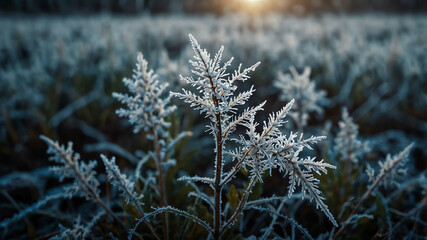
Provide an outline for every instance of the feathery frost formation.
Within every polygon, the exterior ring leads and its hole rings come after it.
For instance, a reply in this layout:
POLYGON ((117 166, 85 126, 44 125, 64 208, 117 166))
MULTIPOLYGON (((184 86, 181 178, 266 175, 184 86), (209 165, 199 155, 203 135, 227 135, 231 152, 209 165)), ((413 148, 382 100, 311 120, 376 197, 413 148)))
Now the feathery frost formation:
POLYGON ((157 79, 157 75, 152 70, 147 68, 147 62, 143 57, 142 53, 138 53, 136 68, 132 79, 124 78, 123 83, 127 86, 129 91, 132 95, 117 93, 113 93, 113 97, 117 99, 122 103, 127 105, 128 109, 121 108, 115 112, 120 116, 129 118, 129 122, 134 125, 134 132, 137 133, 142 129, 147 132, 151 129, 154 129, 162 134, 166 134, 165 129, 169 127, 170 123, 166 122, 164 118, 174 111, 177 107, 168 105, 170 101, 170 97, 163 98, 164 91, 168 84, 166 83, 162 83, 157 79))
MULTIPOLYGON (((381 168, 379 173, 375 174, 375 172, 368 164, 366 172, 369 178, 369 182, 371 183, 350 214, 346 219, 338 230, 334 235, 334 239, 337 239, 343 232, 346 226, 347 226, 351 223, 355 223, 361 218, 367 217, 372 219, 372 215, 366 214, 367 213, 358 214, 359 209, 361 208, 363 203, 369 198, 373 192, 377 191, 378 187, 382 185, 388 186, 391 183, 398 185, 395 178, 399 176, 403 176, 406 172, 405 166, 408 160, 411 151, 415 143, 412 143, 403 150, 398 154, 393 157, 387 155, 385 162, 380 162, 379 164, 381 168)), ((388 204, 381 193, 378 193, 379 197, 378 201, 379 200, 384 207, 387 221, 389 228, 387 233, 390 239, 392 239, 392 231, 388 204)), ((413 208, 416 210, 423 207, 426 204, 425 201, 421 201, 417 207, 413 208)), ((367 212, 371 209, 367 209, 366 212, 367 212)))
POLYGON ((90 222, 86 224, 82 224, 81 221, 81 217, 79 216, 73 225, 73 228, 67 228, 61 225, 62 224, 59 225, 60 229, 60 234, 57 235, 50 238, 50 240, 74 240, 87 239, 90 234, 92 230, 91 228, 94 227, 94 226, 97 222, 105 213, 106 212, 102 211, 100 212, 94 216, 90 222))
POLYGON ((135 192, 135 183, 129 180, 126 175, 121 173, 115 161, 115 156, 109 159, 104 155, 101 154, 101 157, 106 169, 106 172, 111 183, 119 189, 128 205, 130 201, 139 211, 140 209, 140 205, 139 201, 143 196, 135 192))
POLYGON ((363 142, 358 139, 358 125, 354 124, 353 119, 350 117, 347 109, 343 107, 342 114, 342 119, 339 123, 339 127, 340 129, 335 140, 335 144, 334 148, 338 155, 342 161, 349 161, 355 164, 359 163, 359 158, 363 156, 367 152, 369 151, 369 147, 367 142, 363 142))
POLYGON ((283 101, 289 101, 295 98, 295 104, 289 114, 291 116, 298 131, 301 131, 307 125, 307 121, 311 112, 315 112, 319 114, 323 114, 323 110, 322 103, 325 99, 326 93, 324 90, 316 90, 315 82, 310 80, 311 68, 307 67, 305 68, 303 73, 299 74, 294 66, 290 67, 291 74, 285 74, 282 72, 278 72, 278 79, 274 82, 275 86, 281 90, 281 94, 280 96, 283 101))
MULTIPOLYGON (((56 174, 61 182, 66 178, 74 179, 72 185, 66 185, 58 192, 47 196, 27 208, 16 214, 13 217, 0 222, 0 228, 6 228, 11 224, 23 218, 30 213, 35 211, 43 207, 52 201, 63 198, 83 197, 87 200, 91 201, 102 207, 105 211, 100 212, 87 227, 90 228, 100 216, 100 214, 107 212, 109 216, 113 217, 117 223, 119 223, 123 226, 120 221, 106 204, 101 200, 98 180, 96 177, 97 172, 93 169, 98 165, 95 160, 86 163, 80 159, 80 154, 74 152, 72 142, 69 142, 67 146, 61 145, 58 141, 54 141, 43 135, 39 137, 48 144, 47 153, 52 155, 49 160, 61 165, 51 167, 50 170, 56 174)), ((76 233, 71 229, 65 230, 65 228, 61 227, 66 235, 55 236, 59 239, 65 239, 68 235, 76 233)), ((85 231, 72 236, 82 239, 90 232, 86 227, 85 231)), ((79 231, 83 229, 83 227, 78 221, 74 227, 79 231)))
POLYGON ((383 162, 379 162, 380 170, 375 176, 375 171, 368 165, 366 172, 369 177, 369 181, 373 184, 370 186, 384 185, 388 185, 392 183, 398 185, 395 179, 396 177, 400 177, 405 175, 407 171, 406 167, 409 155, 414 145, 413 143, 408 145, 405 149, 398 154, 392 157, 389 153, 383 162))
POLYGON ((58 141, 53 141, 45 136, 41 136, 41 139, 48 144, 47 154, 48 153, 53 155, 48 160, 61 164, 50 169, 59 176, 59 180, 62 182, 64 178, 69 178, 73 179, 73 183, 71 186, 66 188, 67 196, 71 198, 76 195, 80 195, 88 200, 93 200, 98 197, 99 191, 98 187, 99 183, 96 177, 96 171, 93 169, 98 165, 95 160, 86 163, 80 160, 80 154, 74 152, 72 142, 68 143, 67 147, 60 145, 58 141))
MULTIPOLYGON (((185 137, 191 135, 191 132, 182 132, 172 139, 168 131, 171 124, 164 119, 168 116, 176 109, 176 105, 170 105, 170 95, 165 97, 165 90, 169 84, 159 80, 157 75, 153 71, 148 69, 147 62, 141 53, 138 53, 136 68, 134 71, 133 79, 123 79, 123 83, 127 86, 129 91, 132 95, 117 93, 113 93, 113 97, 117 99, 122 103, 127 105, 127 109, 122 108, 116 111, 119 116, 129 118, 129 122, 134 125, 134 134, 142 129, 153 143, 154 147, 154 151, 150 151, 144 155, 155 160, 157 182, 150 181, 142 179, 143 181, 152 183, 152 187, 156 189, 160 199, 162 208, 167 206, 166 177, 167 170, 172 166, 176 165, 176 160, 171 158, 175 144, 185 137)), ((104 155, 102 157, 111 178, 116 179, 112 182, 117 185, 126 198, 127 203, 131 202, 137 209, 141 217, 140 222, 145 221, 144 214, 139 202, 140 196, 133 191, 134 185, 127 180, 126 176, 120 174, 114 159, 108 160, 104 155)), ((167 212, 163 211, 162 225, 164 238, 168 239, 169 226, 167 212)), ((143 159, 139 161, 137 169, 139 172, 142 166, 148 159, 143 159)), ((129 238, 132 238, 137 226, 129 233, 129 238)), ((154 235, 153 227, 147 222, 151 231, 154 235)))
POLYGON ((267 122, 263 122, 262 131, 257 133, 258 124, 255 120, 256 113, 262 111, 265 102, 253 107, 246 108, 242 113, 238 114, 238 106, 244 105, 251 96, 255 90, 253 86, 247 91, 236 93, 237 87, 235 83, 239 81, 245 81, 249 79, 248 73, 253 72, 260 62, 242 70, 241 63, 232 75, 226 72, 231 63, 233 58, 223 64, 221 62, 223 46, 212 59, 209 53, 201 48, 194 36, 189 36, 195 54, 194 61, 190 61, 194 69, 192 73, 198 78, 188 77, 180 77, 197 90, 198 94, 184 89, 179 93, 171 93, 188 103, 192 107, 208 117, 211 123, 208 127, 215 140, 216 146, 215 172, 214 177, 186 177, 181 180, 208 183, 214 190, 214 220, 213 233, 214 239, 218 239, 227 229, 231 227, 246 208, 249 196, 255 183, 263 181, 263 175, 267 172, 277 169, 290 179, 288 194, 289 198, 297 186, 301 185, 303 193, 307 193, 320 209, 324 212, 334 225, 338 225, 324 203, 317 185, 319 180, 314 177, 313 172, 320 173, 326 173, 326 168, 335 168, 333 166, 310 157, 304 159, 299 157, 299 153, 305 148, 311 149, 310 144, 314 144, 325 137, 313 137, 304 140, 302 134, 291 133, 287 136, 281 132, 281 128, 285 122, 285 118, 295 101, 292 100, 278 112, 270 114, 267 122), (228 219, 223 219, 228 213, 223 212, 221 198, 224 186, 231 181, 242 168, 250 172, 249 180, 237 207, 228 219), (238 125, 246 127, 246 136, 230 137, 238 125), (224 173, 225 156, 230 156, 234 164, 230 171, 224 173), (233 149, 227 149, 226 144, 227 140, 240 143, 240 147, 233 149))

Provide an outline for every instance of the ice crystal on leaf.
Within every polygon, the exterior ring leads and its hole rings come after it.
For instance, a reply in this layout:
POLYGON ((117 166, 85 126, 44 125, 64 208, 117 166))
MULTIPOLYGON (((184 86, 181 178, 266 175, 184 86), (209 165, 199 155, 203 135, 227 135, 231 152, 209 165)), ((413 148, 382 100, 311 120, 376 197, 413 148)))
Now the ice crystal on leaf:
MULTIPOLYGON (((197 89, 201 93, 199 95, 187 90, 183 89, 183 93, 171 93, 188 103, 197 110, 211 118, 214 123, 218 114, 225 114, 233 113, 237 110, 237 106, 242 105, 246 102, 255 90, 252 88, 248 91, 243 92, 234 97, 234 93, 238 88, 233 84, 237 81, 245 81, 249 78, 248 74, 256 69, 260 62, 242 70, 241 63, 231 76, 226 70, 231 64, 233 57, 221 66, 221 61, 224 48, 222 46, 213 59, 210 58, 210 54, 204 49, 202 49, 194 37, 190 34, 190 40, 193 48, 196 53, 194 57, 195 61, 189 60, 193 67, 192 73, 198 78, 180 76, 181 79, 197 89)), ((224 126, 231 120, 225 116, 221 120, 224 126)), ((214 132, 218 131, 214 125, 211 130, 214 132)), ((257 111, 253 109, 251 112, 257 111)))

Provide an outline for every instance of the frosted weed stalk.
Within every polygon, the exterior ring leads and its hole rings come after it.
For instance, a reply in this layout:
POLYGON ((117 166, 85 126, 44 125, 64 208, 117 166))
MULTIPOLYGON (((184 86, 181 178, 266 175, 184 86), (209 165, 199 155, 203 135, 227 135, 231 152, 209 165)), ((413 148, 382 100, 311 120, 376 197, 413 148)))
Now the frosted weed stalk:
MULTIPOLYGON (((161 204, 163 208, 168 205, 166 189, 166 173, 168 168, 174 165, 176 161, 170 158, 174 145, 185 136, 191 135, 191 132, 181 132, 174 140, 169 136, 168 129, 171 124, 164 119, 176 109, 176 106, 170 104, 170 96, 164 97, 168 84, 160 82, 156 74, 150 69, 148 69, 148 64, 141 53, 138 53, 136 68, 132 79, 124 78, 123 82, 127 87, 131 95, 119 93, 113 93, 113 97, 117 99, 122 103, 127 105, 127 109, 122 108, 116 111, 119 116, 129 118, 129 122, 134 125, 134 134, 142 130, 148 134, 147 136, 153 143, 154 147, 154 151, 145 155, 154 159, 156 167, 157 182, 157 186, 161 204)), ((137 199, 132 195, 133 186, 131 187, 125 185, 118 183, 125 195, 131 196, 127 200, 128 202, 132 200, 134 204, 139 204, 137 199)), ((163 235, 164 239, 168 239, 169 226, 167 212, 162 212, 162 221, 163 235)), ((103 157, 104 162, 107 166, 114 161, 103 157)), ((118 180, 122 179, 126 183, 126 178, 119 177, 118 180)), ((110 173, 114 173, 113 169, 110 168, 110 173)), ((140 163, 145 162, 142 159, 140 163)), ((138 210, 141 208, 136 206, 138 210)))
MULTIPOLYGON (((391 183, 398 185, 395 178, 400 176, 404 176, 407 170, 405 167, 407 164, 409 157, 409 155, 415 143, 412 143, 399 153, 392 157, 389 153, 386 158, 384 162, 379 162, 380 169, 377 174, 368 164, 366 172, 369 178, 370 185, 366 191, 355 206, 350 214, 345 221, 341 224, 341 226, 335 234, 333 238, 336 239, 341 235, 346 227, 356 219, 363 217, 368 214, 356 214, 361 207, 365 200, 367 200, 370 195, 377 190, 378 187, 382 185, 387 185, 391 183)), ((392 236, 390 231, 389 233, 390 237, 392 236)))
MULTIPOLYGON (((198 78, 188 77, 179 77, 197 90, 198 94, 184 89, 179 93, 172 92, 173 96, 180 98, 209 119, 208 131, 214 137, 215 147, 214 175, 206 177, 193 176, 179 178, 181 180, 208 184, 213 190, 213 198, 204 194, 200 198, 213 208, 213 227, 205 226, 212 235, 214 239, 219 239, 238 219, 251 203, 248 199, 255 184, 263 182, 263 177, 267 172, 271 174, 272 170, 276 169, 284 175, 289 177, 288 195, 278 199, 291 197, 297 186, 301 185, 303 196, 307 194, 326 215, 336 227, 337 223, 325 204, 318 188, 319 181, 312 173, 326 173, 328 168, 336 168, 322 161, 315 161, 315 157, 300 158, 299 154, 304 148, 311 149, 311 145, 325 138, 321 136, 312 136, 304 140, 302 134, 292 133, 284 135, 280 129, 286 121, 284 119, 294 103, 293 99, 278 112, 270 114, 267 122, 263 122, 262 131, 258 133, 257 128, 260 124, 254 121, 256 114, 262 110, 265 102, 253 107, 246 108, 242 113, 238 114, 238 107, 244 105, 254 92, 253 86, 247 91, 236 94, 238 80, 244 82, 249 79, 248 74, 256 69, 260 62, 255 64, 248 68, 243 69, 241 64, 231 75, 226 70, 231 64, 233 58, 221 65, 223 46, 212 59, 206 49, 202 49, 195 38, 190 33, 189 37, 195 54, 194 61, 189 60, 193 67, 192 73, 198 78), (243 169, 249 172, 249 178, 237 206, 229 216, 222 200, 225 187, 243 169), (246 128, 246 135, 232 136, 238 125, 246 128), (235 142, 241 145, 236 148, 228 147, 227 142, 235 142), (234 164, 229 171, 224 171, 225 162, 234 164)), ((276 201, 278 197, 272 197, 256 203, 261 204, 276 201)), ((206 225, 205 221, 198 223, 202 225, 206 225)))

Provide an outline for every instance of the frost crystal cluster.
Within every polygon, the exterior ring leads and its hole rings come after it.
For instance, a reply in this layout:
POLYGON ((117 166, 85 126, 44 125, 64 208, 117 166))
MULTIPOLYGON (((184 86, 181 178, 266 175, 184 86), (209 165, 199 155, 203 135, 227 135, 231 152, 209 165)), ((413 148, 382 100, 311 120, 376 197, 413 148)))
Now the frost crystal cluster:
POLYGON ((351 162, 355 164, 359 163, 359 159, 364 154, 369 151, 369 147, 367 142, 363 142, 358 139, 358 125, 354 124, 353 119, 349 115, 348 111, 345 107, 342 111, 342 119, 339 123, 339 127, 340 129, 335 140, 335 146, 334 148, 341 160, 344 161, 351 162))
POLYGON ((319 114, 323 114, 322 102, 325 98, 326 92, 322 90, 317 90, 314 82, 310 80, 311 69, 308 67, 305 68, 303 73, 300 75, 292 65, 290 68, 291 74, 285 74, 282 72, 278 72, 278 79, 274 82, 275 86, 281 90, 281 99, 284 101, 289 101, 295 98, 295 102, 293 108, 289 114, 291 116, 298 131, 301 131, 306 126, 311 112, 315 112, 319 114))
POLYGON ((139 212, 140 209, 140 205, 139 201, 143 196, 135 192, 135 183, 129 180, 126 175, 122 174, 120 170, 116 164, 114 157, 110 159, 103 155, 101 155, 102 160, 106 168, 106 172, 111 183, 118 188, 121 192, 123 197, 128 205, 130 201, 136 207, 139 212))
POLYGON ((414 144, 411 144, 398 154, 392 157, 389 153, 383 162, 379 162, 380 170, 375 176, 375 171, 368 164, 367 171, 367 175, 369 176, 369 180, 372 184, 372 186, 381 185, 387 185, 391 183, 398 184, 395 180, 396 177, 400 177, 405 175, 407 170, 406 167, 409 155, 412 149, 414 144))
POLYGON ((165 88, 169 85, 166 83, 162 83, 157 79, 157 75, 153 73, 153 70, 147 68, 147 62, 143 57, 142 53, 138 53, 136 68, 132 79, 125 78, 123 81, 132 95, 117 93, 113 93, 113 96, 121 102, 127 105, 128 109, 122 108, 116 111, 119 116, 128 118, 131 124, 135 125, 134 132, 137 133, 142 129, 145 131, 149 131, 150 129, 154 129, 160 133, 165 134, 165 130, 170 124, 163 119, 175 110, 176 106, 168 106, 170 98, 162 98, 165 88))
POLYGON ((96 172, 94 169, 97 165, 97 161, 91 161, 87 163, 80 160, 80 155, 74 152, 72 142, 69 142, 67 146, 61 145, 56 140, 55 142, 44 136, 40 137, 48 144, 47 154, 48 153, 53 155, 48 160, 61 164, 50 169, 59 176, 59 180, 62 182, 64 178, 70 178, 74 180, 72 186, 67 188, 66 191, 69 198, 73 197, 74 195, 79 194, 88 200, 98 197, 99 191, 98 189, 99 183, 96 177, 96 172))

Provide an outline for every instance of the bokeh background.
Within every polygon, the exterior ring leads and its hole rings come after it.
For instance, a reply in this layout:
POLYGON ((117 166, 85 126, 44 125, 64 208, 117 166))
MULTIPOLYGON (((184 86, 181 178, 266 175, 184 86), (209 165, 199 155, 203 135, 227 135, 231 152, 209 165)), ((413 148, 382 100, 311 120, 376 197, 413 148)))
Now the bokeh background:
MULTIPOLYGON (((12 0, 3 2, 1 7, 2 12, 11 13, 31 13, 36 14, 41 13, 64 14, 90 14, 102 12, 120 14, 138 14, 147 12, 152 13, 202 13, 221 14, 233 12, 243 12, 247 10, 248 4, 252 4, 260 0, 207 0, 203 1, 191 0, 95 0, 88 1, 48 0, 12 0)), ((427 7, 425 1, 421 0, 357 0, 355 1, 345 0, 263 0, 256 9, 267 12, 288 13, 322 13, 326 12, 347 13, 353 13, 370 11, 403 13, 401 12, 424 12, 427 7)))

